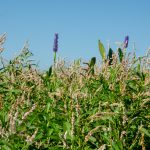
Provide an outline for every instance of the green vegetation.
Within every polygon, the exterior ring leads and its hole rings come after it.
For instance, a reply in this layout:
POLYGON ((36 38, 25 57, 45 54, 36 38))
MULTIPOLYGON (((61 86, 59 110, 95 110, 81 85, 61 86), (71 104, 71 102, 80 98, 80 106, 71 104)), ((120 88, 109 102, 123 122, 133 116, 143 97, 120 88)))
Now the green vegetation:
POLYGON ((0 79, 0 149, 5 150, 59 150, 63 149, 74 150, 143 150, 149 149, 150 143, 150 74, 147 61, 149 56, 139 58, 128 56, 125 59, 120 48, 119 55, 114 53, 106 59, 104 47, 101 43, 99 46, 104 48, 101 52, 104 60, 102 64, 96 64, 96 59, 94 56, 89 63, 83 64, 81 60, 74 61, 72 64, 66 64, 64 60, 60 61, 56 61, 54 65, 47 71, 41 73, 31 60, 32 55, 26 46, 23 49, 20 55, 6 63, 3 58, 1 58, 0 79))

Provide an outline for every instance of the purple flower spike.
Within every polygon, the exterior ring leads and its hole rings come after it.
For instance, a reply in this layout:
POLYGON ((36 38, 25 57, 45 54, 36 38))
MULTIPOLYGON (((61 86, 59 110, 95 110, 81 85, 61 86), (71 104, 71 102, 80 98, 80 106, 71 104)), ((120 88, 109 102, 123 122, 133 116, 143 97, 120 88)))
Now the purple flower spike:
POLYGON ((58 33, 55 33, 54 43, 53 50, 55 53, 58 51, 58 33))
POLYGON ((130 36, 126 36, 125 39, 124 44, 124 48, 127 48, 128 47, 129 37, 130 36))

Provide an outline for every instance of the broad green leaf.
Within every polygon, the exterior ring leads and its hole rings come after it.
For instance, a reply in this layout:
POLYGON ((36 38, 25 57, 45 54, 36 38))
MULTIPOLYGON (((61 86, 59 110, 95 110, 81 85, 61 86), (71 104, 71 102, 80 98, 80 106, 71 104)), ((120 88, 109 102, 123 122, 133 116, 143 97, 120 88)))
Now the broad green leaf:
POLYGON ((112 49, 110 47, 107 57, 109 60, 109 65, 112 65, 113 58, 112 57, 114 53, 112 49))
POLYGON ((90 63, 89 62, 90 71, 93 75, 94 73, 94 66, 96 63, 96 57, 92 57, 90 63))
POLYGON ((115 143, 113 142, 112 141, 112 146, 114 150, 120 150, 119 146, 115 143))
POLYGON ((0 148, 2 148, 4 150, 14 150, 14 149, 13 145, 9 144, 7 141, 1 140, 0 141, 0 148))
POLYGON ((64 131, 66 131, 70 132, 71 130, 71 124, 68 122, 64 122, 64 131))
POLYGON ((48 74, 49 78, 51 76, 52 72, 52 65, 49 69, 48 74))
POLYGON ((140 131, 145 134, 149 137, 150 137, 150 132, 149 134, 148 130, 144 129, 146 128, 140 127, 139 130, 140 131))
POLYGON ((122 62, 123 57, 123 53, 121 49, 122 48, 118 48, 119 61, 122 62))
POLYGON ((96 142, 96 138, 92 136, 90 136, 89 141, 92 141, 90 142, 95 143, 96 142))
POLYGON ((90 69, 92 66, 93 68, 96 63, 96 57, 92 57, 89 65, 90 69))
POLYGON ((46 107, 46 111, 48 114, 50 107, 50 102, 48 102, 46 107))
POLYGON ((100 53, 102 57, 102 60, 105 60, 106 58, 106 51, 103 45, 99 39, 98 44, 100 53))

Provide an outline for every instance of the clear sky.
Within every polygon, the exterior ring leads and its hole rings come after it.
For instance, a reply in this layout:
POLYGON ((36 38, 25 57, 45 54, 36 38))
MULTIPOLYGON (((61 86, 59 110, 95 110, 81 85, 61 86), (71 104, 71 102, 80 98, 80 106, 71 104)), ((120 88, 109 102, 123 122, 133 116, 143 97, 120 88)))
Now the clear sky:
POLYGON ((133 51, 133 44, 135 41, 136 51, 137 55, 144 55, 150 44, 150 0, 0 0, 0 34, 7 33, 7 39, 5 45, 5 50, 3 54, 7 59, 14 57, 24 45, 25 41, 29 40, 29 47, 30 51, 34 54, 34 58, 39 64, 40 68, 45 69, 51 65, 53 61, 53 44, 54 34, 57 33, 59 34, 59 56, 68 60, 72 60, 80 58, 87 60, 94 56, 95 56, 99 59, 101 59, 98 49, 98 39, 100 39, 104 44, 107 49, 107 41, 110 41, 110 47, 116 48, 115 42, 120 41, 124 41, 124 37, 129 34, 129 44, 128 51, 133 51))

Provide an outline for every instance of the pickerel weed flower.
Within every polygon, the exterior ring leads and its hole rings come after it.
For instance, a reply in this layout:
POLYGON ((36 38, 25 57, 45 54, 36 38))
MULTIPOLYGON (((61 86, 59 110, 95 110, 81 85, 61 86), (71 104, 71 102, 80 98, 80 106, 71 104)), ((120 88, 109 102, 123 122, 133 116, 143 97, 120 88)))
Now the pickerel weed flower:
POLYGON ((58 50, 58 33, 55 33, 54 42, 53 48, 54 54, 54 65, 56 62, 56 54, 58 50))
POLYGON ((124 44, 124 48, 127 48, 128 47, 129 37, 130 36, 126 36, 125 39, 124 44))
POLYGON ((55 53, 58 51, 58 33, 55 33, 54 43, 53 50, 55 53))

